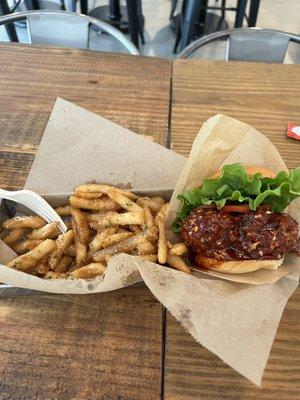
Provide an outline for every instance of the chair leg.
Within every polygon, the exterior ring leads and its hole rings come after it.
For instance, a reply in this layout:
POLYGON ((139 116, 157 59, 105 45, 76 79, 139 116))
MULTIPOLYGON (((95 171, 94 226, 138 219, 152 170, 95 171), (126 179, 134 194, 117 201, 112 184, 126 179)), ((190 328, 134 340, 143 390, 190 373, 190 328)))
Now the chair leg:
POLYGON ((139 48, 138 33, 139 29, 138 14, 135 0, 128 0, 126 1, 127 5, 127 8, 129 24, 129 28, 131 40, 137 48, 139 48))
POLYGON ((180 27, 177 32, 175 43, 173 48, 173 52, 174 54, 177 53, 177 49, 179 45, 181 37, 181 32, 182 34, 180 27))
POLYGON ((183 19, 182 35, 181 36, 180 51, 181 51, 186 47, 187 47, 191 40, 193 35, 196 20, 197 21, 198 21, 200 12, 201 10, 201 0, 187 0, 184 14, 183 19))
POLYGON ((221 8, 222 6, 221 17, 223 19, 225 19, 225 12, 226 4, 226 0, 222 0, 221 8))
POLYGON ((242 27, 247 4, 247 0, 238 0, 237 7, 235 23, 234 27, 237 28, 242 27))
MULTIPOLYGON (((13 23, 9 23, 11 24, 6 24, 5 27, 7 34, 11 42, 18 42, 18 37, 16 33, 15 28, 13 23)), ((10 13, 10 9, 6 1, 2 1, 1 3, 0 1, 0 15, 5 15, 10 13)))
POLYGON ((141 41, 143 45, 145 44, 144 29, 144 18, 142 12, 142 4, 141 0, 139 0, 137 1, 137 5, 138 23, 138 29, 141 39, 141 41))
POLYGON ((120 1, 118 0, 110 0, 109 3, 109 8, 110 20, 115 21, 120 21, 121 17, 120 6, 120 1))
POLYGON ((177 6, 178 0, 172 0, 171 5, 171 7, 169 19, 171 20, 174 16, 175 11, 177 6))
POLYGON ((248 27, 255 27, 256 25, 256 24, 258 13, 259 8, 260 4, 260 0, 251 0, 250 5, 249 17, 248 22, 248 27))
POLYGON ((87 15, 88 13, 88 0, 80 0, 80 7, 81 13, 87 15))

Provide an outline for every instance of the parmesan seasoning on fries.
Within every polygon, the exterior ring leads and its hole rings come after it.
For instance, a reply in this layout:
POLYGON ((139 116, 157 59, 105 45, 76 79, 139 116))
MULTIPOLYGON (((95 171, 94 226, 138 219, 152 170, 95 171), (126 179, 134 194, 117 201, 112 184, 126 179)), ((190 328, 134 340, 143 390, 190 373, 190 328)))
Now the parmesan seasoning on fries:
POLYGON ((131 192, 107 185, 93 183, 77 186, 69 199, 69 203, 55 209, 64 220, 69 229, 66 233, 60 234, 57 222, 47 223, 38 216, 17 217, 5 220, 2 225, 5 230, 3 241, 13 249, 19 256, 7 264, 7 266, 46 279, 90 279, 104 274, 106 266, 112 256, 119 253, 127 253, 138 257, 142 260, 166 265, 184 272, 191 272, 183 257, 187 254, 187 247, 182 243, 172 245, 167 242, 165 231, 165 220, 169 204, 161 197, 153 197, 139 196, 131 192))

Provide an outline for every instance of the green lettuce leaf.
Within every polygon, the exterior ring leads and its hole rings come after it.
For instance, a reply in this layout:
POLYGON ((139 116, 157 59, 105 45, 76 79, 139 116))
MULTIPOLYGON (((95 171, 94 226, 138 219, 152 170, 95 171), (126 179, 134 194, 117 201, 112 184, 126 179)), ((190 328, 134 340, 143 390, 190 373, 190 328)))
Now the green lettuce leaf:
POLYGON ((218 208, 222 208, 226 203, 233 204, 237 204, 241 203, 248 204, 251 210, 256 210, 258 206, 266 204, 271 206, 272 211, 277 212, 283 212, 288 205, 295 199, 300 196, 300 167, 288 172, 282 171, 274 178, 263 178, 259 172, 249 178, 244 167, 241 163, 227 165, 223 167, 221 176, 217 178, 210 178, 204 179, 201 187, 184 193, 178 196, 182 204, 172 228, 175 233, 179 233, 181 221, 185 219, 196 206, 215 204, 218 208))

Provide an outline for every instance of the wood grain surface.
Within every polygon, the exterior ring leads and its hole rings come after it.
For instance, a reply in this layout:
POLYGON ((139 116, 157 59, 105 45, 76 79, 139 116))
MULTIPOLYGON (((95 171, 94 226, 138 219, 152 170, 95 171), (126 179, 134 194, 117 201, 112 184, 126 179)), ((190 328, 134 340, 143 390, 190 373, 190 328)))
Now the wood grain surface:
POLYGON ((114 399, 158 399, 160 388, 161 332, 161 306, 145 287, 141 286, 122 289, 117 291, 86 296, 55 295, 6 298, 0 298, 0 377, 0 400, 23 400, 44 399, 48 400, 67 399, 99 399, 103 400, 114 399))
MULTIPOLYGON (((217 113, 223 113, 250 124, 269 137, 283 156, 288 166, 292 168, 300 164, 300 143, 285 136, 288 121, 300 124, 300 66, 292 65, 212 62, 208 61, 177 61, 173 62, 171 137, 172 148, 176 151, 188 155, 194 138, 205 119, 217 113)), ((224 363, 217 357, 194 341, 169 313, 167 317, 165 373, 165 400, 193 400, 197 399, 214 400, 252 400, 256 399, 273 400, 295 400, 300 398, 300 292, 298 288, 287 305, 280 324, 263 379, 262 390, 256 387, 224 363)))
POLYGON ((0 126, 1 132, 0 149, 1 187, 12 188, 22 187, 25 181, 42 135, 56 98, 62 97, 125 126, 130 129, 139 133, 152 136, 161 144, 166 144, 168 128, 168 116, 171 63, 167 60, 78 50, 14 44, 1 44, 0 51, 0 126))
MULTIPOLYGON (((300 290, 293 295, 284 313, 264 376, 262 390, 257 388, 192 339, 168 313, 165 325, 162 307, 142 284, 110 293, 87 296, 39 295, 31 297, 0 298, 0 398, 5 400, 54 399, 148 400, 164 398, 168 400, 252 400, 259 398, 270 400, 295 400, 300 398, 300 323, 300 290)), ((171 143, 174 150, 187 155, 194 138, 205 119, 217 113, 224 113, 251 124, 270 138, 284 157, 290 169, 300 163, 300 144, 285 137, 287 121, 299 123, 300 66, 175 60, 171 73, 171 63, 167 60, 32 46, 0 44, 0 186, 12 189, 23 186, 56 97, 62 97, 113 120, 135 131, 152 137, 162 144, 171 143), (171 123, 169 126, 169 104, 171 97, 171 123), (170 98, 170 82, 172 78, 172 92, 170 98)))
MULTIPOLYGON (((159 399, 161 387, 162 326, 162 306, 153 297, 144 285, 104 294, 85 296, 44 296, 0 298, 0 400, 101 399, 106 400, 159 399)), ((167 143, 171 63, 166 60, 65 49, 8 44, 0 44, 0 187, 12 189, 21 188, 25 182, 56 97, 62 97, 144 135, 149 135, 162 144, 167 143)))
POLYGON ((205 120, 218 113, 222 113, 251 125, 269 138, 281 154, 290 169, 300 164, 300 143, 286 136, 287 122, 300 123, 300 69, 299 65, 292 65, 257 63, 185 60, 176 60, 173 64, 172 109, 171 131, 172 135, 172 148, 181 154, 188 155, 193 140, 205 120))

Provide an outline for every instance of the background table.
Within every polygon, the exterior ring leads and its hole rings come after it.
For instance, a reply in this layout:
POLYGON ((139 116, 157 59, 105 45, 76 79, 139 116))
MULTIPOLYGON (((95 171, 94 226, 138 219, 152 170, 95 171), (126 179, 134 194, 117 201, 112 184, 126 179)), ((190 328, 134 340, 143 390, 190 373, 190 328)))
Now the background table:
MULTIPOLYGON (((37 295, 30 297, 0 298, 0 399, 101 399, 105 400, 162 399, 252 400, 256 398, 267 400, 295 400, 300 397, 299 374, 300 350, 300 290, 293 295, 284 313, 264 377, 261 391, 193 340, 163 308, 143 285, 109 293, 85 296, 37 295)), ((251 124, 265 134, 274 142, 291 168, 300 161, 300 144, 285 136, 287 121, 299 122, 300 99, 299 66, 195 61, 182 60, 173 62, 158 59, 96 53, 87 51, 15 45, 0 45, 0 186, 13 189, 23 186, 56 97, 60 96, 124 125, 137 132, 152 136, 162 144, 170 143, 174 150, 187 155, 195 135, 206 118, 221 112, 251 124)))

